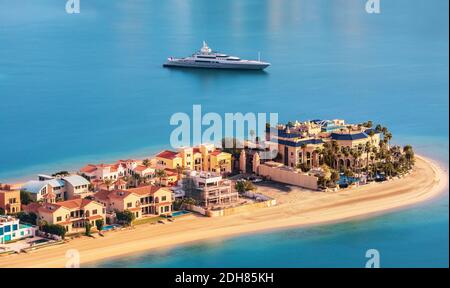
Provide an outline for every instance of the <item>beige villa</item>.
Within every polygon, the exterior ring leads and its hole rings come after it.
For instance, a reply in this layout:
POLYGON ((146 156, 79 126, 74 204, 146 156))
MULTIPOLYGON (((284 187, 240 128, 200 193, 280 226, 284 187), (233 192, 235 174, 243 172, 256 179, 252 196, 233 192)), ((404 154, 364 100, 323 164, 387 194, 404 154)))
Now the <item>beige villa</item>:
MULTIPOLYGON (((311 121, 290 123, 290 125, 279 125, 275 128, 276 134, 268 133, 268 137, 272 141, 278 142, 278 150, 280 157, 280 162, 287 166, 294 168, 298 164, 304 164, 309 167, 318 167, 320 162, 318 150, 322 148, 325 143, 335 141, 340 150, 343 147, 354 148, 364 146, 368 143, 372 146, 378 146, 380 139, 380 134, 374 130, 359 125, 349 124, 345 124, 345 120, 337 119, 333 120, 315 120, 311 121)), ((355 163, 354 159, 350 156, 341 155, 341 158, 337 160, 336 166, 351 166, 355 163)))
POLYGON ((102 204, 92 200, 84 199, 79 198, 55 203, 54 201, 48 200, 48 202, 42 203, 31 203, 24 208, 25 212, 32 212, 38 215, 38 221, 44 221, 49 224, 57 224, 65 227, 68 234, 80 232, 84 231, 85 224, 89 222, 95 230, 95 221, 97 220, 103 219, 105 224, 105 209, 102 204))
POLYGON ((167 188, 151 185, 150 185, 124 190, 114 190, 110 191, 104 190, 98 192, 93 195, 94 199, 103 205, 107 212, 122 211, 128 210, 134 213, 137 219, 148 216, 152 216, 163 215, 172 213, 172 191, 167 188))

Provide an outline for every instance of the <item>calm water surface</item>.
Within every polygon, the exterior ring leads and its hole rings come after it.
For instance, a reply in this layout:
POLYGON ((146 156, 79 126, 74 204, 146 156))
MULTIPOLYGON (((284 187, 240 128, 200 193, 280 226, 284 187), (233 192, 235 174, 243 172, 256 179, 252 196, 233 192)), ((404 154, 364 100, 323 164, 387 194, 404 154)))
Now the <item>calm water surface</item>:
MULTIPOLYGON (((281 120, 320 118, 344 118, 351 122, 373 120, 389 127, 400 144, 411 143, 421 153, 436 159, 448 170, 448 52, 448 0, 403 0, 383 1, 381 15, 369 15, 364 11, 364 0, 278 0, 218 1, 213 6, 207 0, 125 1, 82 1, 81 15, 67 15, 64 9, 64 0, 0 0, 0 181, 15 180, 38 173, 75 168, 87 162, 108 161, 123 157, 149 155, 168 144, 171 129, 169 117, 176 112, 192 112, 192 104, 202 104, 203 112, 278 112, 281 120), (273 65, 263 73, 164 69, 160 66, 168 56, 187 56, 200 47, 202 40, 207 40, 213 48, 245 58, 256 58, 258 50, 273 65)), ((255 235, 218 242, 209 242, 136 257, 99 263, 98 266, 162 266, 166 267, 227 266, 362 266, 366 249, 379 248, 384 266, 448 266, 448 197, 444 196, 430 204, 373 219, 329 226, 255 235)))

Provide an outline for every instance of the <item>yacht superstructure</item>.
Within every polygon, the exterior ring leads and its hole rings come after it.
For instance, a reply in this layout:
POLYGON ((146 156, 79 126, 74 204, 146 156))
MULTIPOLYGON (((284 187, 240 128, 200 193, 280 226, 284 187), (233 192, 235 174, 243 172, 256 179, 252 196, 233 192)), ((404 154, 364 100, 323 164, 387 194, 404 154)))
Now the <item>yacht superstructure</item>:
POLYGON ((235 69, 258 70, 262 70, 270 66, 270 63, 265 62, 258 60, 247 60, 221 53, 212 51, 205 41, 203 41, 203 46, 200 50, 189 57, 181 58, 169 57, 166 63, 162 66, 167 67, 182 67, 201 68, 224 69, 235 69))

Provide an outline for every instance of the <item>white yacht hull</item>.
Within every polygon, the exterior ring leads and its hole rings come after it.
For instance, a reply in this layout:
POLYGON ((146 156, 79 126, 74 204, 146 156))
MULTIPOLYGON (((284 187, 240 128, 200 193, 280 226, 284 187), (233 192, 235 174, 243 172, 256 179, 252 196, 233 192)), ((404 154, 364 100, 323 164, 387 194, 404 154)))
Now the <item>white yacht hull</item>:
POLYGON ((229 69, 252 70, 262 70, 266 68, 271 65, 268 63, 253 63, 249 61, 248 62, 228 63, 202 63, 191 61, 170 60, 163 64, 164 67, 179 67, 196 68, 219 69, 229 69))

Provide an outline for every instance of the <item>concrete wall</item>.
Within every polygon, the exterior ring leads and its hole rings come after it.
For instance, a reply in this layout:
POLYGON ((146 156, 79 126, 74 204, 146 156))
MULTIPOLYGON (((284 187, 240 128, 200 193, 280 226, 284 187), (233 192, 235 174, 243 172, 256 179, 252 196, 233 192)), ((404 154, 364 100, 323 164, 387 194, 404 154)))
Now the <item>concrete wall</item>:
POLYGON ((277 167, 273 167, 263 164, 258 167, 258 175, 264 176, 273 181, 279 182, 283 183, 297 186, 313 190, 317 190, 318 186, 317 181, 318 181, 318 177, 300 173, 295 171, 296 170, 285 169, 277 167))
POLYGON ((196 212, 202 215, 210 217, 215 217, 226 216, 240 213, 249 212, 254 211, 252 210, 270 207, 276 205, 276 199, 270 199, 265 201, 249 204, 242 205, 234 207, 227 208, 219 210, 206 210, 201 207, 192 205, 188 205, 186 208, 191 211, 196 212))
POLYGON ((256 209, 258 209, 270 207, 276 205, 276 201, 275 199, 271 199, 266 201, 249 204, 233 207, 227 208, 220 210, 212 210, 208 211, 207 216, 212 217, 225 216, 237 214, 241 213, 250 212, 256 209))

